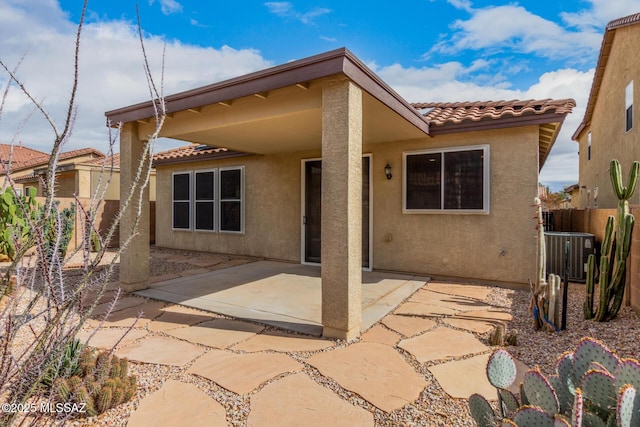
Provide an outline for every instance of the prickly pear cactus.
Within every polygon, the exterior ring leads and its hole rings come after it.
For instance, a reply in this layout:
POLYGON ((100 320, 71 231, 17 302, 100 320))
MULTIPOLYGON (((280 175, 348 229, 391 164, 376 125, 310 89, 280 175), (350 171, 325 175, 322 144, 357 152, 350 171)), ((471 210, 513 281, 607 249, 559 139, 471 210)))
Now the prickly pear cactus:
POLYGON ((599 426, 640 427, 640 397, 637 391, 640 383, 640 363, 633 359, 621 359, 603 344, 591 338, 583 338, 572 352, 566 352, 558 358, 555 375, 545 377, 537 367, 526 372, 520 387, 520 400, 506 389, 512 387, 516 377, 514 360, 505 350, 499 349, 489 358, 487 373, 490 383, 497 388, 501 414, 496 415, 485 397, 475 394, 469 400, 471 414, 479 426, 599 426))
POLYGON ((595 255, 590 255, 587 264, 586 298, 584 305, 584 319, 594 319, 598 321, 608 321, 616 317, 621 306, 625 288, 626 278, 626 261, 628 257, 631 244, 631 238, 634 226, 634 216, 629 213, 629 200, 632 196, 636 188, 640 166, 640 162, 634 161, 629 174, 628 186, 623 186, 621 165, 615 159, 610 162, 610 175, 614 192, 619 201, 617 213, 617 227, 614 232, 614 216, 609 216, 605 230, 605 234, 601 248, 602 253, 599 266, 598 284, 599 290, 598 308, 594 312, 594 295, 596 271, 596 264, 595 255))

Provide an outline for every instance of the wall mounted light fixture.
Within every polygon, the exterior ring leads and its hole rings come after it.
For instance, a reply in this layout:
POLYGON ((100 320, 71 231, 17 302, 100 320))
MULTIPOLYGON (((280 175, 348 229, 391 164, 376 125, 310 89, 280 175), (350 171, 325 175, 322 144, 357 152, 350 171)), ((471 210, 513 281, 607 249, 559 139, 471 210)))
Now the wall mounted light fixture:
POLYGON ((392 174, 391 170, 392 170, 391 166, 388 161, 384 167, 384 171, 387 179, 389 180, 392 178, 392 174))

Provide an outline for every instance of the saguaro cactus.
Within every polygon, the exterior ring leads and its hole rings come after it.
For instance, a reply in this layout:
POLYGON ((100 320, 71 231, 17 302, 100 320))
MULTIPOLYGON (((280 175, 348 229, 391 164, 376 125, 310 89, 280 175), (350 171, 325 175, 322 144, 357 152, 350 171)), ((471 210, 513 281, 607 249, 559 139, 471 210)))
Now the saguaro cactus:
POLYGON ((626 274, 626 261, 629 254, 632 233, 634 225, 634 216, 629 213, 629 200, 632 196, 636 188, 640 166, 640 162, 634 161, 630 170, 628 184, 625 188, 622 184, 622 175, 621 166, 615 158, 610 164, 610 175, 614 192, 619 201, 617 212, 617 228, 614 232, 614 216, 609 216, 601 249, 601 255, 598 280, 599 292, 598 308, 594 312, 594 296, 596 265, 595 255, 589 255, 587 265, 586 298, 584 305, 584 313, 585 319, 594 319, 598 321, 608 321, 616 317, 619 311, 625 290, 626 274), (612 251, 615 244, 615 252, 612 251))

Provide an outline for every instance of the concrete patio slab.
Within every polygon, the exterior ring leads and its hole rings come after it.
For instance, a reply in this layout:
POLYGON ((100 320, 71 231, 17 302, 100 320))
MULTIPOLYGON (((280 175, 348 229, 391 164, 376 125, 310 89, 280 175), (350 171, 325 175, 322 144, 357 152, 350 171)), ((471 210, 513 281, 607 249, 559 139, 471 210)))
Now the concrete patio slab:
POLYGON ((214 319, 213 317, 202 312, 191 308, 178 305, 171 305, 162 309, 160 316, 156 318, 153 322, 149 323, 147 327, 148 331, 166 331, 177 328, 189 326, 214 319))
MULTIPOLYGON (((136 292, 139 295, 180 304, 204 310, 263 323, 294 331, 318 336, 322 334, 321 315, 321 290, 320 267, 307 265, 269 261, 257 261, 236 259, 214 266, 240 264, 232 267, 153 284, 147 289, 136 292)), ((391 273, 363 272, 362 303, 363 308, 361 330, 366 330, 424 284, 429 278, 391 273)))
POLYGON ((402 337, 398 334, 380 325, 376 325, 368 331, 361 336, 362 340, 366 342, 371 342, 383 344, 388 345, 393 347, 399 342, 402 337))
POLYGON ((307 362, 318 369, 324 375, 336 381, 344 388, 354 392, 384 411, 389 412, 400 408, 416 400, 427 384, 423 377, 416 372, 411 366, 406 363, 399 353, 389 346, 376 343, 360 342, 337 350, 320 353, 310 357, 307 362))
POLYGON ((104 349, 112 349, 119 341, 119 347, 123 347, 147 335, 146 331, 137 329, 129 330, 128 328, 118 329, 103 329, 101 328, 94 332, 93 328, 89 329, 84 329, 78 332, 77 337, 83 343, 89 338, 88 345, 95 348, 104 349))
MULTIPOLYGON (((438 382, 447 394, 454 398, 468 399, 474 393, 480 394, 489 400, 496 400, 497 396, 496 389, 491 385, 486 377, 486 367, 490 354, 488 353, 463 360, 449 362, 429 367, 429 371, 433 374, 438 382)), ((524 364, 516 359, 517 373, 516 380, 510 390, 515 393, 519 393, 519 385, 523 380, 524 374, 529 368, 524 364)))
POLYGON ((192 384, 188 384, 173 380, 168 380, 160 389, 144 398, 138 407, 131 415, 127 424, 128 427, 166 426, 171 427, 183 425, 188 426, 197 426, 202 425, 218 427, 227 427, 225 408, 222 405, 192 384))
POLYGON ((145 338, 135 343, 119 348, 116 352, 117 357, 125 357, 133 361, 156 364, 175 366, 182 366, 204 353, 204 349, 195 345, 175 339, 155 336, 145 338))
MULTIPOLYGON (((238 354, 223 350, 214 349, 196 361, 187 372, 193 374, 210 379, 222 387, 237 394, 245 394, 251 392, 265 382, 283 373, 299 371, 303 369, 303 365, 286 355, 271 353, 264 353, 238 354)), ((291 406, 295 406, 295 402, 290 402, 291 406)))
POLYGON ((471 333, 459 331, 444 327, 439 327, 416 337, 403 340, 398 344, 399 347, 409 352, 421 363, 461 356, 477 353, 489 350, 487 346, 482 343, 471 333))
POLYGON ((178 328, 167 330, 166 333, 177 338, 183 339, 191 342, 217 348, 225 348, 254 336, 263 330, 263 326, 241 321, 220 318, 198 324, 197 326, 190 326, 183 328, 178 328))
POLYGON ((374 426, 373 414, 362 408, 352 405, 329 390, 313 381, 303 373, 298 373, 280 379, 266 386, 251 398, 251 410, 247 422, 247 427, 270 427, 276 425, 282 427, 296 427, 301 425, 322 427, 327 426, 345 427, 360 426, 374 426))
POLYGON ((407 337, 411 337, 415 335, 431 329, 436 326, 436 322, 432 319, 419 317, 395 315, 387 315, 382 320, 382 324, 407 337))
POLYGON ((233 350, 249 352, 271 351, 282 352, 310 352, 322 350, 333 346, 333 341, 318 338, 292 334, 278 331, 270 331, 252 337, 233 346, 233 350))

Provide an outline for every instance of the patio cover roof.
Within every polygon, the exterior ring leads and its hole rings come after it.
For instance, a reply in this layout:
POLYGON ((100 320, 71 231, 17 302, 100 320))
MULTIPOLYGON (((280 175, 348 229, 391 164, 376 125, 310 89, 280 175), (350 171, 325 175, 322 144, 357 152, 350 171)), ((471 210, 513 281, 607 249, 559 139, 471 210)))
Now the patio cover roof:
MULTIPOLYGON (((322 80, 335 76, 345 76, 363 89, 363 144, 418 138, 430 133, 427 119, 379 78, 348 50, 342 47, 336 50, 166 97, 167 118, 160 136, 178 139, 196 143, 227 147, 232 150, 261 154, 319 148, 322 138, 322 80)), ((139 138, 145 140, 154 127, 152 102, 146 102, 106 112, 109 123, 139 122, 139 138)))

